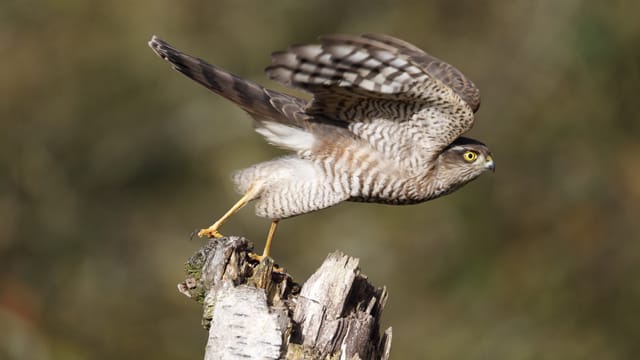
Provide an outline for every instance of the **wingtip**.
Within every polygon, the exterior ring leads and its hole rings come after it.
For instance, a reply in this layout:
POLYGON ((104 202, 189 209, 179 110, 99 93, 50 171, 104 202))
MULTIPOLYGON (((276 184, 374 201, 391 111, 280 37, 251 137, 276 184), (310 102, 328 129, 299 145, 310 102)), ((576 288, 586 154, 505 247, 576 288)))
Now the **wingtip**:
POLYGON ((169 53, 173 50, 172 46, 163 40, 159 38, 155 35, 153 35, 148 43, 149 46, 157 55, 166 60, 168 60, 169 53))
POLYGON ((156 35, 152 35, 151 39, 148 41, 148 45, 156 54, 160 55, 158 49, 160 45, 160 41, 161 41, 156 35))
POLYGON ((148 45, 153 48, 156 43, 157 45, 157 41, 158 39, 156 35, 152 35, 151 39, 148 41, 148 45))

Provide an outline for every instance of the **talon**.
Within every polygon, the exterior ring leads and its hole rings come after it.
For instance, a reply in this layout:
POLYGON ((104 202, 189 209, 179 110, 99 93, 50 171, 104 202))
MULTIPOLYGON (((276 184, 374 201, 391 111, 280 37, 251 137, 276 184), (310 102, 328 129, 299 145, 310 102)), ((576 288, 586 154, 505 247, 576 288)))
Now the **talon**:
POLYGON ((219 219, 208 228, 202 229, 197 233, 198 237, 218 238, 225 237, 217 230, 224 223, 234 214, 247 204, 250 200, 254 199, 258 190, 253 184, 246 193, 219 219))
POLYGON ((207 236, 205 237, 212 238, 219 238, 223 237, 223 235, 215 229, 207 228, 206 229, 202 229, 199 231, 197 235, 201 238, 207 236))
MULTIPOLYGON (((267 255, 259 255, 255 253, 248 253, 247 256, 252 260, 256 261, 260 263, 261 262, 265 259, 270 257, 267 255)), ((286 269, 282 267, 281 267, 274 263, 273 266, 272 271, 273 273, 286 274, 286 269)))
POLYGON ((258 262, 262 262, 267 256, 261 255, 259 255, 255 253, 248 253, 249 260, 250 259, 258 262))

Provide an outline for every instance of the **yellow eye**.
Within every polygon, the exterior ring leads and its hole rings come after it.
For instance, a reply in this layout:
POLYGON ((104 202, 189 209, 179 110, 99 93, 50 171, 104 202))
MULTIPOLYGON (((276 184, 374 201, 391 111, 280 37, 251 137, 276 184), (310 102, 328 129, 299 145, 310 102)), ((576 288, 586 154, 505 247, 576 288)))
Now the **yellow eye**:
POLYGON ((466 151, 463 155, 464 160, 468 162, 472 162, 476 160, 478 156, 478 155, 476 152, 472 151, 466 151))

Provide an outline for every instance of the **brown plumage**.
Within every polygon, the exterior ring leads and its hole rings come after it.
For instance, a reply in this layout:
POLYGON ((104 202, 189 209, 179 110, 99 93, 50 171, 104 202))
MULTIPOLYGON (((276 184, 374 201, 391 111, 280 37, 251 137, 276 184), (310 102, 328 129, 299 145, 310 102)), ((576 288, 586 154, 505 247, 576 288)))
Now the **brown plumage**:
POLYGON ((404 41, 385 35, 366 34, 361 36, 335 35, 320 37, 320 44, 298 45, 272 55, 272 64, 265 70, 270 78, 313 94, 313 99, 309 101, 267 89, 179 51, 154 36, 149 44, 156 53, 185 75, 237 104, 252 116, 255 128, 269 143, 291 150, 294 154, 255 165, 235 173, 233 179, 238 191, 245 195, 225 215, 210 227, 201 231, 198 235, 219 236, 219 226, 249 201, 256 200, 256 214, 273 220, 264 254, 268 256, 270 243, 278 220, 328 207, 345 200, 397 204, 411 204, 426 201, 452 192, 477 177, 486 170, 494 170, 494 163, 488 148, 478 141, 460 136, 473 126, 475 112, 480 106, 479 90, 459 70, 404 41))

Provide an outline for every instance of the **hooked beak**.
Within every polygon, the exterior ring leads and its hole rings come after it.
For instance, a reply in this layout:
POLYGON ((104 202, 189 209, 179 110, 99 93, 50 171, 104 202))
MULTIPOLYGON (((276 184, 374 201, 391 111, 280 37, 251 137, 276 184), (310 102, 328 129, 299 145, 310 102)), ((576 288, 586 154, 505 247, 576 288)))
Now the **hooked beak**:
POLYGON ((490 170, 493 172, 495 172, 495 164, 493 159, 491 155, 488 155, 486 158, 485 164, 485 168, 490 170))

